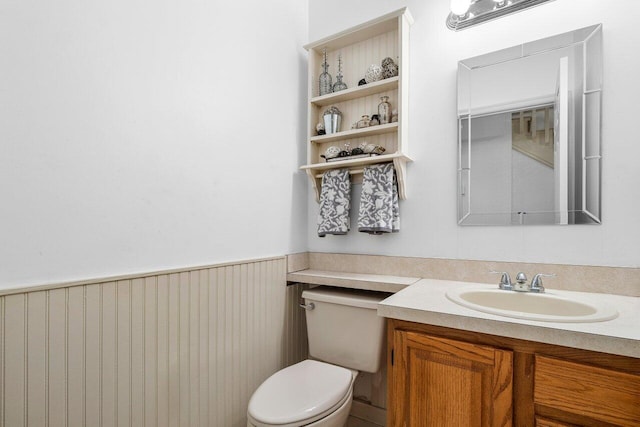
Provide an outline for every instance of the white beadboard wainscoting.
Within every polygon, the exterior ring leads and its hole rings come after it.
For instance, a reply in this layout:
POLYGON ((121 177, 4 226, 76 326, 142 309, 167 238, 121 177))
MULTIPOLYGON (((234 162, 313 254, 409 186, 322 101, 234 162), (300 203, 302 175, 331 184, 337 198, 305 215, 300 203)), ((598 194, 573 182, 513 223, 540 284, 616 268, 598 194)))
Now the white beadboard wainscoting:
POLYGON ((115 280, 9 294, 0 297, 0 427, 49 425, 54 426, 245 426, 247 403, 252 393, 263 380, 281 368, 307 357, 304 315, 297 307, 303 285, 286 286, 286 258, 268 259, 144 275, 115 280))

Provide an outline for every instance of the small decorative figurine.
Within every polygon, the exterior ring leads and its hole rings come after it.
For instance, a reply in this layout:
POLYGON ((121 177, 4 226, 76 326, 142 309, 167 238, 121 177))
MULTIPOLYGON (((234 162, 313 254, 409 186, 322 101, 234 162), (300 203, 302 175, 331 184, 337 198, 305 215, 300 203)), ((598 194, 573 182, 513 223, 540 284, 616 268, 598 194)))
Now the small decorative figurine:
POLYGON ((370 120, 368 115, 363 115, 361 119, 357 122, 357 124, 356 128, 359 128, 357 129, 368 127, 370 124, 370 120))
POLYGON ((381 80, 382 78, 382 68, 377 65, 373 64, 368 67, 368 68, 365 74, 365 79, 366 83, 370 83, 381 80))
POLYGON ((337 156, 341 158, 343 157, 347 157, 351 155, 350 147, 350 143, 346 142, 344 145, 344 147, 337 156))
POLYGON ((375 126, 380 124, 379 115, 377 114, 373 114, 370 121, 369 126, 375 126))
POLYGON ((323 157, 328 160, 331 159, 338 157, 341 150, 336 146, 331 146, 327 148, 323 157))
POLYGON ((362 144, 366 144, 364 148, 363 149, 364 153, 368 153, 367 154, 371 153, 375 150, 376 146, 372 144, 364 143, 362 144))
POLYGON ((362 150, 363 153, 367 154, 371 154, 378 155, 383 153, 386 151, 384 147, 378 146, 364 142, 359 145, 359 147, 353 150, 352 153, 352 154, 356 155, 353 151, 358 150, 362 150))
POLYGON ((321 123, 318 123, 316 127, 317 135, 324 135, 326 134, 324 124, 320 122, 321 123))
POLYGON ((391 64, 395 64, 395 63, 393 59, 389 57, 387 57, 383 59, 381 63, 382 68, 384 68, 390 65, 391 64))
POLYGON ((382 75, 384 79, 394 77, 398 75, 398 67, 396 63, 394 62, 392 58, 388 57, 384 58, 381 64, 382 68, 382 75))
POLYGON ((358 86, 366 85, 367 83, 365 79, 364 78, 360 80, 359 79, 358 86))

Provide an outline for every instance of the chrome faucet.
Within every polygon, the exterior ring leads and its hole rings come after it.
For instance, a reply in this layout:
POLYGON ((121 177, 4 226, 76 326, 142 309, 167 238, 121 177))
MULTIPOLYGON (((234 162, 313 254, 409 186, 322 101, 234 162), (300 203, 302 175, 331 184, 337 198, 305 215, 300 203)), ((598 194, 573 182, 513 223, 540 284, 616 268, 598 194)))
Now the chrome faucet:
POLYGON ((502 275, 499 283, 499 288, 505 290, 514 290, 513 285, 512 283, 508 272, 492 271, 489 272, 492 274, 500 274, 502 275))
POLYGON ((531 282, 529 289, 530 292, 544 293, 545 289, 542 283, 542 277, 553 277, 557 275, 555 274, 547 274, 539 273, 534 276, 534 277, 531 282))
POLYGON ((519 272, 516 276, 516 284, 512 283, 508 272, 494 271, 489 272, 493 274, 501 274, 501 278, 499 284, 499 289, 516 291, 521 292, 525 292, 544 293, 545 289, 542 283, 542 277, 553 277, 557 274, 549 274, 539 273, 535 275, 529 285, 526 284, 527 280, 527 275, 523 272, 519 272))
POLYGON ((530 289, 529 288, 526 284, 527 278, 526 274, 523 272, 518 272, 516 276, 516 283, 513 290, 516 291, 522 292, 526 292, 530 289))

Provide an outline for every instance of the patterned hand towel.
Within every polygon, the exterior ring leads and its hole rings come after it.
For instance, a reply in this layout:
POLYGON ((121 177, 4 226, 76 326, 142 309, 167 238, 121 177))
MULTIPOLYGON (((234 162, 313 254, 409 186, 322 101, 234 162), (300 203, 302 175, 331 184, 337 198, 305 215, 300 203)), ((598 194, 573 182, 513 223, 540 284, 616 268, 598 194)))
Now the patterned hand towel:
POLYGON ((397 185, 394 168, 392 163, 386 163, 368 166, 364 168, 358 223, 358 231, 373 234, 379 234, 399 231, 399 207, 397 185))
POLYGON ((328 234, 341 235, 346 234, 350 228, 350 206, 351 188, 350 177, 348 169, 327 170, 323 175, 322 180, 320 199, 320 209, 318 217, 318 236, 323 237, 328 234))

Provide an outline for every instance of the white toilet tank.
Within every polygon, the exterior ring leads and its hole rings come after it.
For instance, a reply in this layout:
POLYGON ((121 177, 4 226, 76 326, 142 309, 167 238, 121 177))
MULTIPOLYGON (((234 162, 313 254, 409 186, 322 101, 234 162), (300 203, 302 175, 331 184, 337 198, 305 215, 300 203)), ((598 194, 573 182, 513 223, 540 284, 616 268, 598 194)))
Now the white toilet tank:
POLYGON ((358 290, 320 287, 303 291, 302 295, 308 307, 313 302, 314 309, 307 308, 306 317, 310 356, 316 359, 355 370, 373 373, 379 371, 385 347, 385 318, 377 316, 377 304, 390 294, 358 290))

